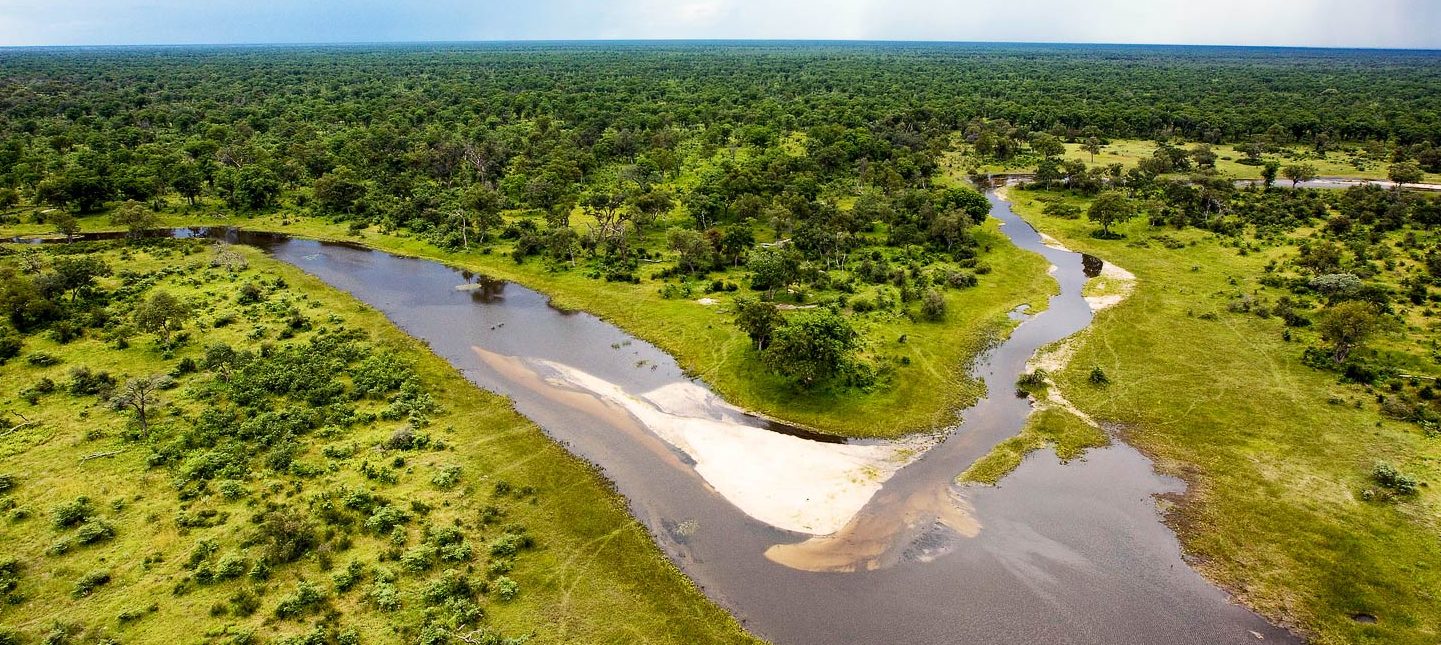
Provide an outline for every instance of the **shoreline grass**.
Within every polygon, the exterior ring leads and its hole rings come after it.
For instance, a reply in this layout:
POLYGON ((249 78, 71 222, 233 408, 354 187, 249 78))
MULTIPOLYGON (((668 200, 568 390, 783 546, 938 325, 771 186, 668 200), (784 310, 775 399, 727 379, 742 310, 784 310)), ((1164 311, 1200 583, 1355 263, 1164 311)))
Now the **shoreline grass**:
MULTIPOLYGON (((297 461, 322 466, 310 476, 254 472, 246 496, 232 500, 213 492, 180 499, 168 471, 147 466, 147 446, 123 435, 134 430, 124 416, 92 398, 52 392, 32 405, 21 400, 20 391, 45 376, 62 383, 69 369, 82 365, 121 376, 169 371, 184 358, 201 359, 206 345, 220 340, 243 346, 252 326, 280 329, 266 314, 252 320, 231 302, 235 280, 202 280, 192 270, 161 279, 158 287, 200 304, 202 310, 187 329, 202 336, 165 357, 145 337, 124 350, 92 336, 61 344, 42 336, 28 336, 22 355, 0 367, 4 411, 18 411, 37 424, 10 433, 0 445, 0 473, 16 476, 14 485, 0 496, 7 504, 0 553, 19 561, 21 603, 0 606, 0 625, 38 638, 58 620, 79 624, 90 637, 113 635, 127 642, 189 642, 203 635, 217 639, 253 631, 267 640, 307 633, 311 621, 275 620, 271 607, 304 579, 321 588, 341 627, 358 630, 366 643, 414 637, 413 626, 425 611, 419 580, 404 572, 397 583, 403 606, 394 612, 378 612, 367 598, 368 572, 359 591, 331 591, 331 579, 349 559, 396 570, 397 562, 374 562, 387 541, 358 533, 351 548, 333 553, 334 569, 314 552, 297 562, 279 566, 265 582, 187 583, 183 565, 193 546, 210 539, 221 554, 246 553, 247 517, 273 504, 307 504, 337 487, 362 487, 405 501, 424 501, 429 510, 419 514, 426 526, 457 526, 482 547, 500 530, 480 519, 498 507, 502 522, 523 524, 537 545, 517 556, 505 576, 519 584, 519 594, 510 602, 492 598, 483 605, 486 627, 506 636, 533 635, 545 642, 621 642, 652 638, 669 642, 752 642, 730 614, 711 602, 668 560, 599 472, 552 441, 501 398, 471 384, 449 364, 391 324, 383 315, 301 271, 251 248, 236 248, 250 262, 237 281, 284 279, 288 300, 319 325, 362 330, 376 347, 406 355, 424 386, 441 406, 427 430, 448 448, 408 453, 397 483, 378 487, 353 468, 364 453, 348 458, 329 452, 335 445, 373 446, 391 433, 384 422, 336 433, 306 434, 297 461), (48 545, 66 535, 51 528, 51 508, 84 494, 116 530, 114 538, 58 556, 45 554, 48 545), (261 611, 248 617, 234 614, 227 603, 240 586, 258 593, 261 611), (182 525, 178 518, 205 509, 229 518, 215 526, 182 525), (88 572, 105 572, 111 580, 83 596, 71 589, 88 572), (459 486, 438 490, 433 475, 458 466, 459 486), (60 361, 51 367, 28 364, 26 356, 47 353, 60 361), (229 313, 242 319, 222 329, 200 326, 229 313)), ((194 419, 201 403, 191 395, 206 377, 192 374, 164 395, 155 423, 180 427, 194 419)), ((127 259, 107 250, 112 266, 145 273, 174 265, 177 260, 137 250, 127 259)))
POLYGON ((1066 398, 1095 419, 1123 427, 1123 439, 1156 460, 1159 469, 1189 481, 1188 493, 1167 517, 1199 570, 1250 606, 1282 624, 1293 625, 1319 643, 1433 643, 1441 629, 1441 614, 1435 606, 1435 590, 1441 587, 1441 551, 1435 547, 1441 504, 1425 487, 1415 499, 1387 502, 1363 500, 1376 459, 1393 461, 1426 482, 1441 476, 1441 448, 1412 425, 1386 419, 1358 386, 1337 384, 1336 375, 1308 368, 1299 361, 1305 342, 1284 339, 1280 321, 1226 312, 1226 303, 1235 291, 1265 293, 1256 280, 1265 265, 1288 252, 1281 245, 1241 254, 1210 233, 1192 229, 1164 232, 1182 246, 1141 243, 1153 234, 1143 220, 1121 226, 1127 240, 1099 240, 1089 235, 1094 224, 1042 215, 1042 199, 1063 198, 1083 206, 1081 197, 1013 190, 1013 209, 1035 227, 1072 248, 1119 264, 1138 276, 1136 291, 1123 303, 1098 315, 1089 332, 1078 338, 1070 366, 1051 375, 1066 398), (1111 383, 1102 387, 1089 381, 1091 367, 1101 366, 1111 383), (1375 624, 1353 620, 1360 613, 1376 617, 1375 624))
MULTIPOLYGON (((703 380, 733 404, 782 421, 826 433, 855 437, 890 438, 934 430, 954 423, 960 410, 975 403, 984 387, 967 373, 974 357, 1015 325, 1006 315, 1022 303, 1040 311, 1057 288, 1047 272, 1045 259, 1013 246, 992 219, 975 229, 983 259, 993 270, 974 288, 945 291, 948 316, 941 322, 912 320, 902 312, 875 312, 856 319, 871 354, 891 358, 896 364, 893 384, 865 392, 853 390, 810 392, 798 389, 766 368, 727 312, 736 293, 698 293, 692 298, 663 298, 656 282, 637 284, 598 281, 577 270, 559 271, 536 259, 517 264, 505 253, 447 251, 413 237, 367 230, 355 235, 344 225, 312 217, 298 217, 281 213, 252 217, 223 217, 216 213, 162 213, 160 226, 233 226, 326 241, 357 243, 395 254, 431 260, 519 284, 549 295, 556 306, 591 313, 670 353, 687 372, 703 380), (696 301, 703 296, 716 301, 708 306, 696 301)), ((83 232, 117 231, 103 214, 79 219, 83 232)), ((5 236, 50 233, 43 225, 11 225, 0 228, 5 236)), ((744 271, 732 268, 723 278, 739 282, 744 271)))

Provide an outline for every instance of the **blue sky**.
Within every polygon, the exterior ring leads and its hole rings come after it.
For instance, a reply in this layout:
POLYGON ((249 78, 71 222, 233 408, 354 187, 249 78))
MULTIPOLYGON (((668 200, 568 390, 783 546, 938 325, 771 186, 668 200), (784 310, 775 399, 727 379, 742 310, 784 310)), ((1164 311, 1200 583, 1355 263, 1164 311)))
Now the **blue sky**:
POLYGON ((1441 48, 1441 2, 1430 0, 629 0, 425 0, 0 0, 0 45, 54 45, 321 42, 463 40, 761 38, 1150 43, 1441 48))

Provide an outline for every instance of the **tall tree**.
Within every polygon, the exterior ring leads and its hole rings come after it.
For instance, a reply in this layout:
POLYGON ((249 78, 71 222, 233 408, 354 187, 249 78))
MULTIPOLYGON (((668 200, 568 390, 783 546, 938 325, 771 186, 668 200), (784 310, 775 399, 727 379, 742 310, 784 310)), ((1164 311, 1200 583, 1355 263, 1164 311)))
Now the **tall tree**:
POLYGON ((142 435, 148 437, 149 425, 149 412, 160 403, 159 392, 173 383, 168 375, 151 375, 128 380, 111 400, 112 405, 116 410, 131 410, 140 427, 142 435))
POLYGON ((1112 235, 1110 227, 1114 225, 1131 219, 1136 216, 1137 210, 1132 200, 1119 191, 1107 191, 1101 193, 1093 202, 1086 213, 1089 220, 1102 226, 1102 235, 1108 237, 1112 235))
POLYGON ((184 322, 190 318, 191 311, 189 306, 168 292, 156 291, 136 308, 134 316, 136 325, 144 331, 156 334, 164 345, 168 345, 173 332, 183 327, 184 322))
POLYGON ((1281 169, 1282 175, 1292 182, 1293 189, 1295 189, 1300 183, 1313 180, 1317 177, 1317 171, 1316 167, 1310 164, 1299 163, 1301 164, 1290 164, 1281 169))

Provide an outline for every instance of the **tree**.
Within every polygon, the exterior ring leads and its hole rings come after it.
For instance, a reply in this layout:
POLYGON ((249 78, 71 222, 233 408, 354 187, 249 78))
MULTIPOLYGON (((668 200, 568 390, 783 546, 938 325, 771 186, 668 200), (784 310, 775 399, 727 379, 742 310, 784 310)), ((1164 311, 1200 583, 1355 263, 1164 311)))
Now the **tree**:
POLYGON ((112 224, 126 227, 130 237, 134 238, 143 236, 157 227, 159 223, 159 219, 157 215, 142 204, 133 200, 122 203, 110 216, 112 224))
POLYGON ((346 166, 341 166, 317 179, 313 185, 313 194, 318 205, 327 212, 342 214, 353 214, 356 210, 357 206, 367 193, 367 188, 356 173, 346 166))
POLYGON ((1065 154, 1065 148, 1063 144, 1059 139, 1052 135, 1042 133, 1032 138, 1031 145, 1032 150, 1043 157, 1047 158, 1059 156, 1065 154))
POLYGON ((693 229, 674 228, 667 230, 667 243, 670 249, 678 253, 678 264, 685 272, 690 273, 709 269, 712 263, 713 253, 713 247, 702 233, 693 229))
POLYGON ((191 314, 190 307, 166 291, 157 291, 137 307, 134 314, 136 324, 141 330, 158 335, 162 343, 168 345, 171 333, 181 328, 191 314))
POLYGON ((763 355, 764 362, 777 372, 808 387, 824 382, 840 374, 851 360, 851 355, 860 345, 859 335, 843 316, 828 310, 818 310, 798 315, 775 330, 770 344, 763 355))
POLYGON ((1129 220, 1136 216, 1137 210, 1133 202, 1120 191, 1107 191, 1101 193, 1092 203, 1087 212, 1088 219, 1102 226, 1102 235, 1108 237, 1112 235, 1110 227, 1115 224, 1129 220))
POLYGON ((148 436, 148 411, 160 403, 158 392, 169 387, 172 381, 168 375, 152 375, 128 380, 110 402, 116 410, 132 410, 144 436, 148 436))
POLYGON ((1317 177, 1317 169, 1312 164, 1291 164, 1281 168, 1281 174, 1292 182, 1293 189, 1295 189, 1300 183, 1313 180, 1317 177))
MULTIPOLYGON (((504 195, 485 184, 475 184, 468 188, 462 196, 463 208, 463 226, 476 229, 478 236, 478 243, 484 244, 486 233, 503 225, 504 221, 502 212, 505 202, 504 195)), ((465 242, 468 246, 468 233, 463 233, 466 237, 465 242)))
POLYGON ((46 220, 56 228, 57 232, 65 235, 67 242, 71 240, 80 230, 80 225, 77 219, 71 214, 67 212, 57 210, 47 215, 46 220))
POLYGON ((1102 144, 1099 138, 1093 136, 1087 138, 1082 145, 1082 149, 1089 153, 1092 163, 1095 163, 1095 156, 1101 152, 1102 144))
POLYGON ((752 289, 766 291, 769 300, 777 289, 785 288, 793 281, 798 267, 794 256, 782 248, 773 246, 757 248, 751 251, 747 258, 746 267, 752 273, 751 284, 752 289))
POLYGON ((1404 184, 1412 184, 1421 182, 1424 178, 1424 173, 1418 164, 1408 161, 1391 165, 1388 170, 1388 178, 1398 187, 1404 184))
POLYGON ((1321 313, 1317 325, 1323 340, 1332 344, 1332 357, 1336 364, 1343 364, 1355 349, 1363 346, 1367 340, 1383 329, 1385 321, 1372 303, 1356 300, 1342 302, 1330 307, 1321 313))
POLYGON ((735 300, 736 312, 736 323, 748 336, 755 345, 757 350, 764 350, 771 340, 774 330, 785 323, 785 319, 777 306, 772 303, 761 301, 746 297, 740 297, 735 300))
POLYGON ((1265 188, 1269 188, 1273 186, 1277 178, 1281 165, 1278 161, 1272 160, 1267 160, 1264 164, 1261 173, 1265 188))

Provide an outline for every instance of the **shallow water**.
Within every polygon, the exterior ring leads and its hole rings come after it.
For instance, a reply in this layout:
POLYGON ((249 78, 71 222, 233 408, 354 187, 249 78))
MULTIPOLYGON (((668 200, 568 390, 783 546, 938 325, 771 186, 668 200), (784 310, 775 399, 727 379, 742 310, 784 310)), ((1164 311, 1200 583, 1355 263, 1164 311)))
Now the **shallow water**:
MULTIPOLYGON (((1296 639, 1231 601, 1184 563, 1176 538, 1160 520, 1155 495, 1182 491, 1181 482, 1155 474, 1149 461, 1124 443, 1090 452, 1085 460, 1061 466, 1049 452, 1035 453, 997 487, 961 487, 953 481, 968 465, 1022 427, 1031 403, 1013 394, 1013 384, 1036 349, 1086 327, 1092 314, 1080 293, 1086 277, 1099 269, 1098 261, 1042 245, 1039 235, 992 194, 993 214, 1016 245, 1041 254, 1056 265, 1061 291, 1044 312, 1023 321, 1006 341, 980 359, 972 371, 991 391, 931 448, 884 483, 840 533, 822 538, 778 529, 755 519, 727 501, 697 472, 693 458, 649 429, 636 415, 564 380, 559 372, 577 369, 638 397, 688 381, 670 356, 590 315, 553 309, 545 296, 521 286, 490 281, 432 262, 349 246, 229 231, 231 240, 255 244, 376 308, 485 388, 513 398, 517 409, 576 454, 601 466, 664 550, 716 601, 733 611, 750 631, 778 643, 1217 643, 1292 642, 1296 639)), ((687 412, 749 433, 782 430, 707 396, 686 402, 687 412)))

